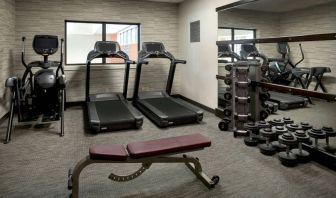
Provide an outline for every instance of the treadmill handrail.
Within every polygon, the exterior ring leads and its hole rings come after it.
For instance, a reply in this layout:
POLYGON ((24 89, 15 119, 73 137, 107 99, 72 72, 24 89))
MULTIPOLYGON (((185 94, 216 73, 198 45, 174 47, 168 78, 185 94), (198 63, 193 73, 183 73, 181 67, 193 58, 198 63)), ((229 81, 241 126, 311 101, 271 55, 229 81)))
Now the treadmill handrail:
POLYGON ((105 53, 100 51, 95 50, 91 50, 93 51, 90 51, 87 58, 86 69, 86 87, 85 92, 86 90, 85 98, 86 102, 89 102, 90 100, 90 78, 91 64, 92 60, 96 59, 97 58, 120 58, 124 60, 125 64, 124 84, 123 89, 123 95, 126 99, 127 98, 128 84, 129 76, 130 64, 135 64, 136 62, 129 59, 129 56, 124 52, 120 50, 118 51, 105 53))
MULTIPOLYGON (((139 54, 137 63, 135 80, 133 96, 133 101, 137 100, 138 98, 141 74, 142 64, 146 64, 146 66, 149 62, 145 59, 154 58, 164 58, 169 59, 171 63, 167 82, 166 87, 166 91, 170 96, 171 92, 177 63, 178 64, 186 64, 187 61, 185 60, 176 59, 170 52, 166 51, 163 46, 163 50, 161 51, 147 52, 143 50, 140 51, 139 54)), ((154 42, 150 42, 148 43, 152 43, 154 42)))

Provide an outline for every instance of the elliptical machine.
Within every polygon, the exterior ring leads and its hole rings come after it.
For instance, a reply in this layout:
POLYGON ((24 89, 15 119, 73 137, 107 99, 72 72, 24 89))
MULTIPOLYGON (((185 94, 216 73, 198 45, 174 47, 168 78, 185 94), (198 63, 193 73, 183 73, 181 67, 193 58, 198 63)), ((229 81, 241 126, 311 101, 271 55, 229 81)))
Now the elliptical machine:
POLYGON ((299 44, 299 46, 301 54, 301 58, 298 62, 294 64, 290 58, 290 48, 287 42, 279 42, 281 43, 277 43, 277 50, 282 56, 283 57, 279 59, 275 58, 269 58, 269 67, 268 74, 267 74, 269 79, 272 83, 285 85, 287 86, 292 84, 295 88, 299 82, 302 88, 306 88, 305 84, 303 81, 304 77, 307 80, 310 70, 306 68, 297 68, 297 64, 298 66, 304 59, 305 58, 301 44, 299 44))
POLYGON ((61 48, 60 61, 49 61, 48 56, 57 52, 59 44, 57 36, 43 35, 35 35, 33 42, 33 48, 36 53, 43 56, 44 60, 42 61, 36 61, 26 64, 25 59, 25 37, 22 37, 22 49, 21 60, 25 70, 22 78, 16 76, 8 78, 5 85, 11 90, 12 96, 11 94, 10 112, 6 136, 4 144, 9 143, 12 131, 14 112, 17 112, 18 118, 18 122, 32 122, 47 123, 61 120, 61 129, 60 136, 64 136, 64 115, 65 93, 66 82, 63 65, 63 39, 61 39, 61 48), (35 68, 39 68, 36 72, 32 72, 35 68))

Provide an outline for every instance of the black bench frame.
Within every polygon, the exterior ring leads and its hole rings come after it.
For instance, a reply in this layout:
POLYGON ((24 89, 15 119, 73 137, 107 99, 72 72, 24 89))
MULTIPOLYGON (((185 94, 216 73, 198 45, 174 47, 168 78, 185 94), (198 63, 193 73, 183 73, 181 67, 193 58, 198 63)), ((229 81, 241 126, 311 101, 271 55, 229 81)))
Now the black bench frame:
POLYGON ((220 181, 218 176, 214 176, 210 179, 202 170, 202 168, 198 158, 192 157, 184 154, 182 157, 174 156, 169 156, 174 154, 170 154, 168 155, 139 158, 137 159, 129 157, 125 161, 105 160, 94 160, 90 158, 90 155, 87 156, 77 163, 77 164, 73 170, 71 169, 69 170, 68 179, 68 189, 72 191, 71 198, 79 198, 79 178, 80 174, 84 168, 91 164, 98 163, 139 163, 143 165, 138 170, 131 174, 126 176, 122 176, 116 175, 112 173, 110 174, 109 179, 119 182, 129 181, 138 177, 154 163, 183 163, 195 174, 197 178, 201 180, 206 187, 210 188, 214 188, 216 184, 220 181))

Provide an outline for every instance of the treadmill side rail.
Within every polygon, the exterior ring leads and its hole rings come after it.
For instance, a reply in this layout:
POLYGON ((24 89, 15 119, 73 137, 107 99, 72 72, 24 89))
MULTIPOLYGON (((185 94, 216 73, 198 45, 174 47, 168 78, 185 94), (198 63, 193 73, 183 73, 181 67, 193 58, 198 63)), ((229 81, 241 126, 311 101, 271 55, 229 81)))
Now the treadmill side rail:
POLYGON ((175 102, 189 109, 190 110, 195 112, 198 116, 198 117, 197 121, 200 122, 202 121, 203 117, 203 111, 197 107, 181 99, 177 98, 170 98, 175 102))

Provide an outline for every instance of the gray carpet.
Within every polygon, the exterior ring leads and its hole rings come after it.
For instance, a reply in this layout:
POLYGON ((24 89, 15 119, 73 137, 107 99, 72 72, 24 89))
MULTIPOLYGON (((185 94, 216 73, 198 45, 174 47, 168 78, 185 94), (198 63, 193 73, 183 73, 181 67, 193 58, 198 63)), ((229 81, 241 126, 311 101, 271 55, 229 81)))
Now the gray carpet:
MULTIPOLYGON (((202 124, 189 125, 160 130, 146 118, 143 128, 137 131, 133 130, 93 135, 84 132, 83 110, 76 106, 66 111, 65 137, 58 137, 59 127, 58 123, 53 124, 49 127, 39 128, 20 126, 15 127, 11 143, 7 145, 0 144, 0 197, 67 197, 71 193, 67 189, 67 174, 68 168, 73 167, 77 161, 87 155, 89 146, 97 144, 113 143, 124 144, 133 141, 175 136, 184 134, 201 133, 210 138, 213 143, 211 148, 192 153, 200 158, 204 170, 209 176, 219 175, 221 179, 219 184, 215 189, 209 190, 183 165, 167 164, 154 165, 139 178, 125 183, 118 183, 110 181, 107 177, 110 172, 122 174, 130 173, 136 169, 138 165, 110 164, 90 165, 81 174, 80 197, 219 197, 302 197, 306 198, 327 197, 336 197, 336 173, 314 162, 303 164, 293 168, 288 168, 281 166, 276 156, 270 157, 260 154, 258 149, 246 147, 241 139, 233 139, 232 133, 219 131, 217 127, 219 119, 210 113, 206 113, 202 124)), ((282 117, 287 114, 299 121, 309 121, 316 125, 330 125, 336 128, 336 108, 335 104, 317 102, 313 107, 282 113, 271 117, 282 117)), ((6 122, 0 128, 0 136, 5 137, 6 122)))

